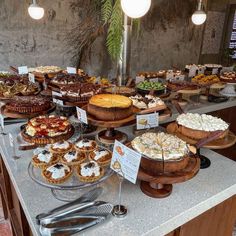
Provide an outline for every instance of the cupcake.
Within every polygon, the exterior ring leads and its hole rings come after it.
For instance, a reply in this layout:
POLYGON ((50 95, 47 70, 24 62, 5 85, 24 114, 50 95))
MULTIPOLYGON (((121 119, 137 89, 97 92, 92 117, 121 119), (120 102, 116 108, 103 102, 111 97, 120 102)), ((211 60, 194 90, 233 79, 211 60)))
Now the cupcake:
POLYGON ((62 142, 57 142, 51 145, 50 147, 50 151, 53 153, 62 154, 62 155, 68 152, 73 148, 73 144, 69 143, 71 142, 65 141, 60 141, 62 142))
POLYGON ((34 167, 40 168, 44 168, 48 166, 48 165, 52 165, 58 162, 59 161, 59 157, 56 155, 54 155, 47 150, 45 149, 41 151, 39 151, 41 152, 33 156, 32 161, 31 161, 34 167))
POLYGON ((43 169, 42 174, 46 181, 53 184, 59 184, 64 182, 67 181, 72 174, 72 168, 62 163, 58 163, 47 167, 43 169))
POLYGON ((61 162, 64 164, 71 166, 78 165, 85 161, 86 159, 86 154, 82 152, 78 152, 74 150, 73 150, 71 151, 70 151, 61 157, 61 162))
POLYGON ((100 179, 104 174, 104 169, 97 164, 96 162, 92 161, 89 162, 80 164, 77 169, 76 171, 79 179, 82 182, 94 182, 100 179))
POLYGON ((110 164, 112 156, 112 153, 108 150, 103 148, 99 148, 97 149, 96 149, 90 153, 89 154, 89 158, 91 161, 95 161, 96 162, 101 166, 106 166, 110 164))
POLYGON ((90 152, 96 149, 97 145, 97 143, 93 140, 85 139, 83 139, 75 143, 75 149, 80 152, 90 152))

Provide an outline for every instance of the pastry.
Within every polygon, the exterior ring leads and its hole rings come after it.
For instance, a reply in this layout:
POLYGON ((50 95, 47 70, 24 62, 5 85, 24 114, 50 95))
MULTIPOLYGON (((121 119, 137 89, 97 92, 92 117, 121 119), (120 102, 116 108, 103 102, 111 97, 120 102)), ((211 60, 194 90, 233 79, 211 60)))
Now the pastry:
POLYGON ((61 157, 61 162, 67 165, 72 166, 78 165, 85 161, 86 159, 86 154, 82 152, 78 152, 74 150, 70 151, 65 154, 61 157))
POLYGON ((51 115, 49 116, 40 116, 30 119, 27 123, 25 127, 22 131, 21 134, 24 140, 31 143, 35 143, 41 145, 43 145, 57 142, 68 139, 72 136, 74 131, 73 127, 70 123, 66 117, 60 116, 51 115))
POLYGON ((233 72, 225 72, 220 76, 220 80, 224 82, 232 83, 236 83, 236 72, 232 71, 233 72))
POLYGON ((48 110, 51 106, 51 103, 49 99, 39 96, 29 96, 23 97, 17 96, 9 102, 7 103, 6 104, 6 109, 10 110, 9 111, 21 113, 35 113, 44 111, 48 110))
POLYGON ((29 68, 29 72, 33 72, 45 74, 53 73, 57 73, 63 70, 61 69, 63 68, 61 68, 57 66, 38 66, 40 67, 33 68, 29 68))
POLYGON ((210 85, 215 83, 219 83, 220 81, 219 77, 215 75, 210 75, 206 76, 202 74, 201 74, 199 75, 198 75, 192 78, 192 82, 196 83, 200 85, 210 85))
POLYGON ((47 149, 43 150, 38 154, 33 156, 32 161, 31 161, 34 167, 43 168, 47 167, 47 166, 55 164, 59 161, 59 157, 56 155, 54 155, 47 150, 45 150, 47 149))
POLYGON ((100 120, 109 121, 113 121, 125 119, 133 114, 132 103, 132 101, 128 98, 124 96, 120 95, 108 94, 100 94, 92 97, 89 101, 87 108, 87 112, 91 115, 95 117, 100 120))
POLYGON ((77 173, 78 177, 81 182, 94 182, 100 179, 104 174, 104 169, 97 164, 96 162, 92 161, 89 162, 80 164, 77 169, 77 173))
POLYGON ((51 79, 50 83, 58 86, 72 85, 79 84, 86 82, 87 76, 83 76, 76 74, 72 74, 61 73, 57 74, 53 79, 51 79))
POLYGON ((192 139, 197 140, 209 137, 214 131, 223 131, 222 135, 218 138, 223 138, 227 135, 229 126, 226 122, 219 118, 204 114, 200 115, 201 114, 188 113, 186 114, 182 114, 177 117, 176 121, 178 125, 178 128, 179 132, 188 137, 192 139))
POLYGON ((43 169, 42 174, 46 181, 53 184, 59 184, 64 182, 67 181, 72 174, 73 172, 71 167, 66 165, 62 163, 58 163, 47 167, 43 169))
POLYGON ((63 154, 64 154, 70 151, 73 147, 73 146, 70 142, 66 141, 62 141, 55 143, 50 146, 50 150, 52 153, 63 154))
POLYGON ((87 139, 82 139, 75 143, 75 146, 74 146, 77 151, 82 152, 90 152, 96 149, 97 145, 96 141, 87 139))
POLYGON ((125 86, 112 86, 114 87, 109 87, 104 89, 105 94, 106 93, 113 94, 117 94, 125 96, 130 96, 135 95, 136 92, 134 88, 130 88, 125 86))
POLYGON ((96 162, 101 166, 106 166, 110 164, 112 156, 112 154, 109 150, 101 148, 99 148, 89 153, 89 158, 91 161, 95 161, 96 162))
POLYGON ((196 84, 190 83, 192 82, 182 81, 168 81, 167 86, 167 88, 171 91, 176 92, 174 91, 187 90, 195 90, 200 89, 200 86, 196 84))

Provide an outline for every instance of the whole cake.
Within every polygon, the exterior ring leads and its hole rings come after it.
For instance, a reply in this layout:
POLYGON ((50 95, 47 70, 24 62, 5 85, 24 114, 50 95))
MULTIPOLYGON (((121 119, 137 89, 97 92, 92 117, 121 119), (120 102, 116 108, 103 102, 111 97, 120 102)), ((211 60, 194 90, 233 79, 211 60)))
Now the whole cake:
POLYGON ((6 108, 10 111, 22 113, 34 113, 48 110, 51 106, 50 100, 46 98, 39 96, 33 96, 21 97, 17 96, 9 102, 7 103, 6 104, 6 108))
POLYGON ((113 121, 125 119, 133 114, 132 103, 132 101, 128 98, 124 96, 120 95, 108 94, 100 94, 92 97, 89 101, 87 109, 88 113, 93 116, 100 120, 109 121, 113 121))
POLYGON ((23 129, 21 134, 25 141, 32 143, 41 144, 46 144, 53 143, 68 139, 69 138, 73 135, 73 130, 72 126, 66 117, 60 116, 51 115, 49 116, 41 116, 33 118, 27 122, 25 129, 23 129))
POLYGON ((220 77, 221 80, 225 82, 232 83, 236 83, 236 72, 232 71, 230 72, 224 72, 220 77))
POLYGON ((229 126, 226 122, 219 118, 211 116, 212 115, 188 113, 186 114, 182 114, 178 116, 176 121, 178 125, 178 128, 179 132, 188 137, 192 139, 197 140, 209 137, 213 132, 217 131, 221 131, 223 132, 221 136, 218 138, 223 138, 227 135, 229 126))

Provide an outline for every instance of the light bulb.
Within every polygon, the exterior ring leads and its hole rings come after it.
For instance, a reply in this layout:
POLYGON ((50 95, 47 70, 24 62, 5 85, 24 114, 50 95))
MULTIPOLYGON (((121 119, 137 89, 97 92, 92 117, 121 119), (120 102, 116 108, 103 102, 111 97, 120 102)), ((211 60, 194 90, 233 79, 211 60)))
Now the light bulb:
POLYGON ((203 24, 206 20, 207 16, 205 12, 201 10, 198 10, 194 12, 191 19, 192 19, 192 21, 195 25, 199 25, 203 24))
POLYGON ((126 15, 132 18, 139 18, 143 16, 147 13, 151 6, 151 0, 121 0, 121 3, 122 9, 126 15))
POLYGON ((41 7, 35 3, 34 3, 30 5, 28 9, 28 12, 30 16, 34 19, 38 20, 42 18, 44 15, 44 8, 41 7))

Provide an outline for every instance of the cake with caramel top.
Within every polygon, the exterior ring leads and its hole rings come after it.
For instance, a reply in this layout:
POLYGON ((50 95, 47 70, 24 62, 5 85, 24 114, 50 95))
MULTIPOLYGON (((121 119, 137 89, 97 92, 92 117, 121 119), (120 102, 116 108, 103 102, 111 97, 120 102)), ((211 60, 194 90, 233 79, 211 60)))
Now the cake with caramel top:
POLYGON ((89 101, 87 110, 89 114, 95 117, 100 120, 109 121, 121 120, 126 118, 132 115, 133 112, 132 107, 132 100, 126 97, 121 95, 109 94, 100 94, 92 97, 89 101))

